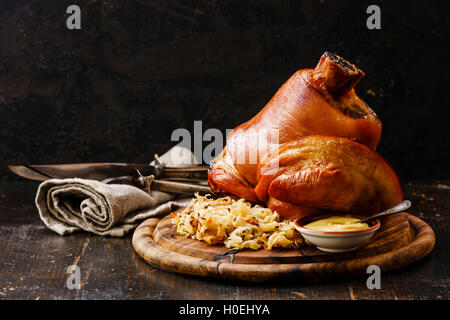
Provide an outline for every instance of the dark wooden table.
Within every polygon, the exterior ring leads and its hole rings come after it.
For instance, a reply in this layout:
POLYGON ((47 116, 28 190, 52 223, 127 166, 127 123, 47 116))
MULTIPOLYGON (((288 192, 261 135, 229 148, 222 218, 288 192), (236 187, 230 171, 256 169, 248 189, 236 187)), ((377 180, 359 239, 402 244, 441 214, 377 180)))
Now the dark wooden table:
POLYGON ((404 184, 406 198, 413 200, 413 207, 410 212, 428 222, 436 233, 436 245, 431 254, 423 260, 408 267, 391 273, 382 274, 380 290, 367 290, 365 278, 351 280, 339 279, 332 283, 318 284, 306 284, 293 281, 277 284, 254 284, 230 282, 174 274, 159 270, 145 263, 134 251, 131 244, 131 235, 124 238, 102 237, 83 233, 62 237, 47 229, 40 220, 34 204, 34 193, 38 184, 28 182, 0 183, 0 299, 239 299, 440 299, 449 299, 449 244, 450 181, 417 181, 404 184), (80 267, 81 289, 67 289, 67 266, 76 265, 80 267))

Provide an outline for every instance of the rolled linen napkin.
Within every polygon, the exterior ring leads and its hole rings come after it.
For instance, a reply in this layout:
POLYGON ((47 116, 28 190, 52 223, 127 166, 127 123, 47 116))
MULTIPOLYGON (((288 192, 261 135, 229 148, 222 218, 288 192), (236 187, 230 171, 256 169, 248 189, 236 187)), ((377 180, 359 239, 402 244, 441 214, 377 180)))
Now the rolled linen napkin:
MULTIPOLYGON (((138 226, 141 221, 150 217, 166 214, 180 207, 187 205, 192 197, 187 198, 175 199, 176 195, 157 191, 151 191, 150 195, 138 188, 130 185, 108 184, 93 180, 81 179, 52 179, 44 181, 39 187, 35 200, 41 219, 48 228, 61 235, 66 235, 82 230, 101 235, 106 235, 120 237, 125 235, 138 226)), ((169 163, 183 164, 192 163, 192 152, 185 152, 176 146, 159 159, 169 163), (177 153, 178 157, 170 156, 177 153)))

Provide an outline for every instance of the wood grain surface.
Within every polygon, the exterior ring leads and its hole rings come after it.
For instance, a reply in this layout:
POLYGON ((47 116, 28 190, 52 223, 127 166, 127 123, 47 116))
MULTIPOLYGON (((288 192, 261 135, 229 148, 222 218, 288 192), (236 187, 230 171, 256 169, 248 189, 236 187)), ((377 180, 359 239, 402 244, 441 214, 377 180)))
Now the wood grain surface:
POLYGON ((274 283, 230 281, 208 277, 198 277, 163 271, 148 264, 133 250, 131 234, 122 238, 102 237, 82 232, 63 237, 47 229, 40 220, 34 202, 37 184, 32 182, 14 183, 0 180, 0 299, 146 299, 156 300, 177 299, 223 299, 227 300, 280 299, 298 300, 305 299, 329 299, 362 300, 385 299, 399 300, 420 299, 450 299, 449 292, 450 236, 450 181, 435 181, 415 181, 404 184, 405 198, 410 199, 413 205, 409 212, 427 222, 436 233, 436 244, 431 253, 422 260, 395 271, 381 273, 381 290, 369 290, 366 285, 367 275, 359 278, 349 279, 338 277, 332 281, 317 283, 304 283, 290 279, 274 283), (68 277, 67 268, 74 265, 80 268, 81 284, 80 288, 70 289, 66 284, 68 277))
POLYGON ((147 262, 163 269, 185 274, 248 281, 271 281, 286 278, 293 278, 305 281, 324 281, 338 277, 357 277, 366 274, 366 270, 369 265, 378 265, 383 272, 389 271, 403 267, 424 257, 431 251, 435 243, 434 231, 422 220, 406 213, 402 213, 384 218, 380 230, 363 246, 356 251, 345 253, 327 253, 307 245, 297 250, 245 250, 238 252, 229 249, 223 246, 210 246, 204 242, 178 235, 171 221, 171 217, 167 216, 161 219, 153 218, 142 223, 136 230, 133 236, 133 245, 137 253, 147 262))

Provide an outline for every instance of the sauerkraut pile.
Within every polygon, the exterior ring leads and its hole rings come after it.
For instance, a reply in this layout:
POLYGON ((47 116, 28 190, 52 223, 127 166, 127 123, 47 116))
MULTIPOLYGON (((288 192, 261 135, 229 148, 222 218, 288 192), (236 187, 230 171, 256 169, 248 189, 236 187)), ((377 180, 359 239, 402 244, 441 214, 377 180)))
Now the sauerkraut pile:
POLYGON ((293 221, 280 221, 278 213, 258 205, 253 206, 248 202, 243 199, 235 200, 229 197, 225 197, 214 199, 208 196, 200 196, 196 193, 195 197, 185 209, 177 214, 172 214, 172 221, 176 227, 178 233, 195 239, 204 241, 211 245, 218 244, 224 244, 227 248, 240 250, 245 248, 256 250, 264 248, 269 250, 276 247, 289 248, 297 248, 303 243, 303 239, 298 231, 295 229, 293 221))

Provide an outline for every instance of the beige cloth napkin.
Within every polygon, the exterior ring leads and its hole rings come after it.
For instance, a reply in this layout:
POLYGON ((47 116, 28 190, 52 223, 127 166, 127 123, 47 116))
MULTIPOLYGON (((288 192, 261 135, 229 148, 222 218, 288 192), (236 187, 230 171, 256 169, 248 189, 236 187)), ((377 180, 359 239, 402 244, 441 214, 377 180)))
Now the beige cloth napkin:
MULTIPOLYGON (((187 205, 192 197, 177 199, 175 195, 163 192, 153 191, 148 194, 139 188, 127 185, 113 184, 106 184, 98 181, 74 178, 76 179, 53 179, 45 181, 39 186, 35 201, 42 220, 47 227, 60 235, 66 235, 82 230, 101 235, 106 235, 120 237, 125 235, 138 226, 142 220, 155 216, 166 214, 180 207, 187 205)), ((175 147, 159 159, 167 163, 174 164, 183 164, 192 163, 193 156, 190 151, 186 152, 175 147)))

